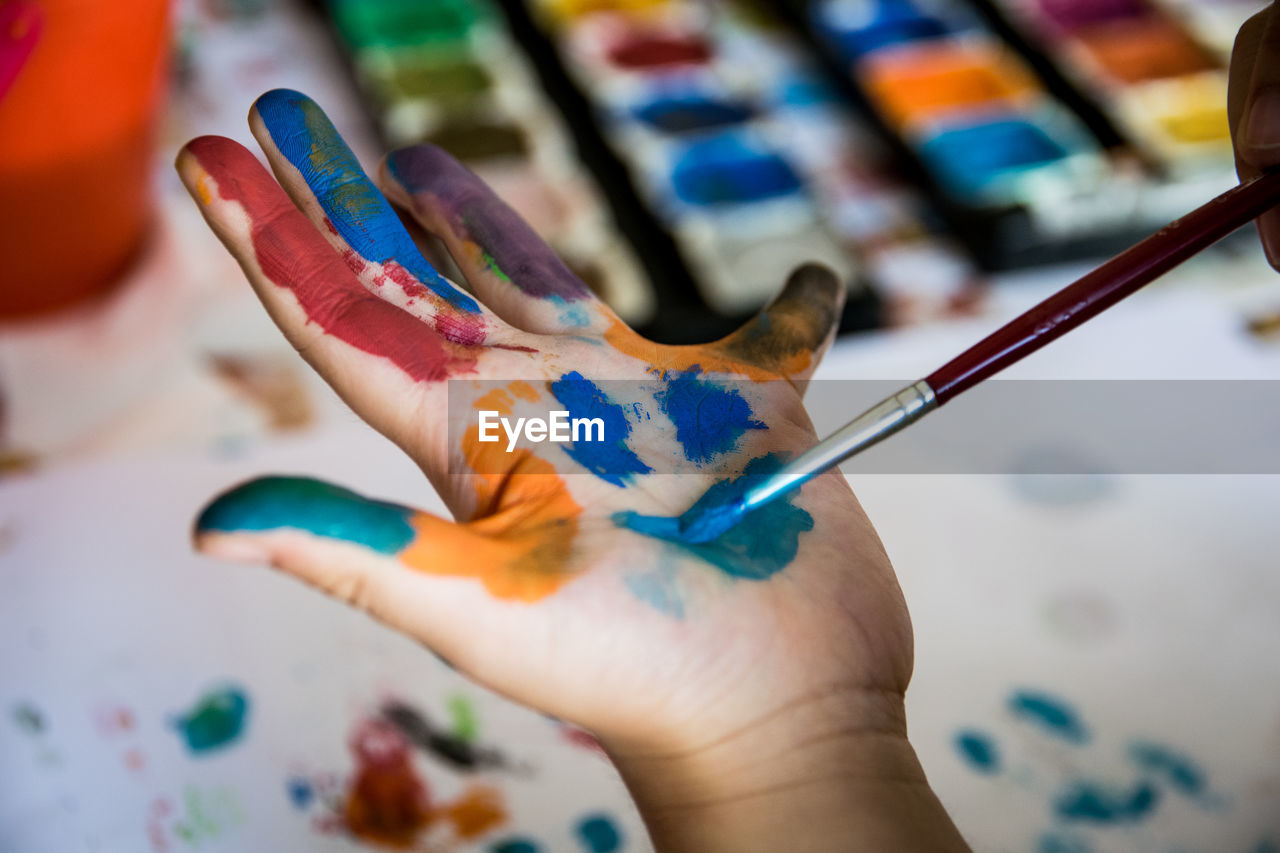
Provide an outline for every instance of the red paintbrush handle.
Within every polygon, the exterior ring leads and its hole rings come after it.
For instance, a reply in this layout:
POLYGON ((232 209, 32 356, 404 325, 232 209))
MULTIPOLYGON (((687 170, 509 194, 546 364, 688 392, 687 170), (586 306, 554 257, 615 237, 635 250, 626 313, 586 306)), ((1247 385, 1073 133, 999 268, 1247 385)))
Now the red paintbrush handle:
POLYGON ((924 380, 933 388, 939 406, 1096 316, 1280 202, 1280 171, 1266 174, 1229 191, 1120 254, 1003 327, 935 371, 924 380))

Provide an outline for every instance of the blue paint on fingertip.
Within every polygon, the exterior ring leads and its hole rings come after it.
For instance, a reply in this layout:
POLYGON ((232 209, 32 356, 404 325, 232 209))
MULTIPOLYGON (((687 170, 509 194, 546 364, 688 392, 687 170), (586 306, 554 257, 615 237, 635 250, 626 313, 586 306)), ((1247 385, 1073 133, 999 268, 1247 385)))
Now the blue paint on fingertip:
POLYGON ((366 175, 350 149, 324 113, 310 98, 294 90, 276 89, 262 95, 255 103, 255 108, 277 149, 300 172, 333 227, 352 249, 366 260, 381 264, 398 263, 430 291, 454 307, 473 313, 480 313, 479 305, 468 294, 449 283, 422 255, 388 201, 366 175))
POLYGON ((282 529, 300 530, 324 537, 359 544, 384 554, 397 554, 414 539, 416 532, 409 522, 414 512, 403 506, 366 499, 349 490, 312 478, 266 477, 249 482, 218 497, 202 511, 196 522, 197 532, 258 532, 282 529))

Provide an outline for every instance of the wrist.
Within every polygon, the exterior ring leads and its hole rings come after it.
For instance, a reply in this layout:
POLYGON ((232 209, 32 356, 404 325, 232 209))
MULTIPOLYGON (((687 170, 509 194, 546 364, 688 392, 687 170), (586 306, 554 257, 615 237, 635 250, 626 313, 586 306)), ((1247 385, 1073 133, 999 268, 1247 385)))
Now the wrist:
POLYGON ((606 747, 633 795, 659 851, 678 851, 825 850, 966 850, 966 846, 930 788, 907 737, 901 693, 835 688, 789 703, 745 727, 701 744, 676 744, 667 749, 606 742, 606 747))

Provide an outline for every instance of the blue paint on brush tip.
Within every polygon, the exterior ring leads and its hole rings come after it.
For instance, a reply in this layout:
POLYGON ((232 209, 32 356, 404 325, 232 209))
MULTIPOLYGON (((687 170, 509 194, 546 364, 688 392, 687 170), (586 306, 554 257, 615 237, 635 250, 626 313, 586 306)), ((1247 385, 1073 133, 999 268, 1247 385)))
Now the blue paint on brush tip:
POLYGON ((774 474, 784 466, 785 460, 780 454, 769 454, 751 460, 738 478, 725 479, 713 484, 685 515, 693 519, 685 525, 685 517, 646 516, 632 511, 616 513, 612 518, 615 524, 654 538, 669 542, 734 577, 757 580, 767 579, 790 564, 798 552, 800 534, 814 528, 813 518, 807 511, 793 504, 794 496, 785 496, 744 513, 740 509, 741 498, 751 486, 774 474), (707 516, 706 522, 696 521, 707 516))

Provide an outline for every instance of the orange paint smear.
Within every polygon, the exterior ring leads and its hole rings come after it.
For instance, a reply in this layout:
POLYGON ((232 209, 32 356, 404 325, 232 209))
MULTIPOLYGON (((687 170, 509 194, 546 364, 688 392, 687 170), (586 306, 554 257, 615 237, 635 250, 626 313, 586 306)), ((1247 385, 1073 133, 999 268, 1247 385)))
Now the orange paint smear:
POLYGON ((1172 78, 1217 69, 1219 64, 1176 22, 1161 17, 1142 22, 1124 21, 1122 25, 1100 26, 1076 33, 1080 46, 1108 76, 1123 84, 1133 84, 1151 80, 1172 78))
POLYGON ((1039 87, 1034 78, 1019 61, 997 49, 985 46, 943 44, 892 51, 869 59, 867 81, 869 93, 892 124, 899 127, 913 121, 930 119, 942 114, 984 107, 1006 105, 1025 101, 1039 93, 1039 87))
POLYGON ((458 799, 441 809, 438 814, 452 824, 458 837, 469 840, 479 837, 508 821, 508 815, 500 791, 493 787, 478 785, 469 788, 460 795, 458 799))
MULTIPOLYGON (((478 426, 471 427, 463 438, 464 459, 476 473, 477 520, 459 525, 422 513, 409 520, 418 536, 398 557, 411 568, 434 574, 478 579, 494 597, 534 603, 556 591, 576 574, 571 568, 572 548, 582 510, 552 465, 527 450, 507 454, 503 443, 480 443, 478 426)), ((533 401, 539 394, 526 382, 513 382, 504 389, 495 389, 477 400, 474 407, 511 414, 512 394, 533 401)))
POLYGON ((779 352, 765 365, 733 356, 721 348, 730 340, 701 345, 672 346, 658 344, 641 337, 620 321, 616 321, 604 334, 604 339, 618 351, 651 365, 651 372, 686 371, 698 366, 701 371, 734 374, 759 382, 778 380, 805 371, 812 364, 812 354, 808 349, 792 352, 779 352))

